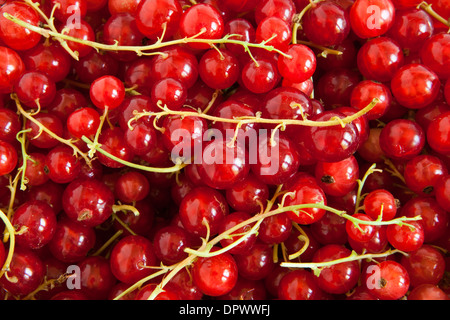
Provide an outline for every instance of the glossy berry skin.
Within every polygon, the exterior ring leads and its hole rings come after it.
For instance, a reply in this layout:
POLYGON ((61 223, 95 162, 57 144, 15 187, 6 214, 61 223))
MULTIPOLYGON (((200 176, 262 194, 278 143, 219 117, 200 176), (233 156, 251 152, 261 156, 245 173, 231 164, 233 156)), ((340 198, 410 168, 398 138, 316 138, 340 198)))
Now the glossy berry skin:
POLYGON ((187 89, 191 88, 196 82, 198 78, 198 61, 195 55, 185 48, 179 47, 173 47, 161 51, 167 54, 166 56, 159 55, 152 60, 151 67, 149 71, 152 77, 153 81, 156 81, 167 78, 173 78, 182 82, 187 89))
POLYGON ((11 294, 15 296, 24 296, 34 291, 41 283, 44 278, 45 272, 45 267, 40 257, 33 250, 24 248, 17 246, 19 247, 15 247, 11 262, 9 267, 8 276, 7 278, 4 274, 0 280, 0 285, 11 294), (17 281, 13 281, 14 277, 17 281))
POLYGON ((409 255, 401 258, 400 262, 409 273, 411 287, 417 287, 424 284, 438 285, 444 276, 445 270, 445 260, 441 252, 431 245, 425 244, 419 249, 409 253, 409 255))
POLYGON ((301 269, 293 270, 284 275, 281 279, 279 283, 278 291, 278 295, 279 299, 286 300, 321 300, 323 296, 323 292, 319 287, 315 279, 315 277, 311 272, 301 269))
POLYGON ((436 200, 440 206, 442 208, 447 211, 449 211, 450 207, 450 175, 446 175, 438 179, 435 186, 435 196, 436 200))
MULTIPOLYGON (((224 29, 224 22, 218 10, 211 5, 200 3, 195 5, 194 5, 184 11, 180 19, 179 32, 182 37, 190 37, 195 36, 201 32, 204 27, 207 31, 202 33, 201 37, 205 39, 218 39, 222 37, 224 29)), ((196 49, 208 49, 210 44, 197 43, 189 43, 189 46, 196 49)))
POLYGON ((120 106, 123 101, 125 97, 125 89, 123 83, 119 79, 114 76, 104 76, 97 79, 92 83, 90 87, 90 91, 89 95, 94 105, 101 110, 106 109, 114 109, 120 106))
POLYGON ((383 35, 393 25, 395 14, 395 8, 391 0, 379 0, 375 1, 361 0, 357 0, 351 7, 349 17, 352 29, 357 36, 364 39, 373 38, 383 35))
POLYGON ((70 73, 71 58, 67 52, 58 44, 51 41, 49 44, 39 44, 23 53, 22 57, 27 69, 40 71, 46 74, 55 82, 58 82, 64 79, 70 73))
POLYGON ((363 200, 364 210, 367 215, 374 220, 378 219, 380 214, 382 214, 382 220, 388 221, 395 217, 397 213, 397 204, 394 197, 391 192, 384 189, 378 189, 370 192, 363 200))
POLYGON ((324 162, 320 161, 315 164, 315 176, 319 185, 327 195, 336 196, 344 196, 354 189, 357 183, 357 179, 359 178, 359 166, 355 157, 353 155, 348 158, 337 162, 324 162))
POLYGON ((15 143, 17 141, 16 138, 17 133, 21 130, 21 122, 18 115, 12 110, 7 108, 0 108, 0 140, 11 143, 15 143))
POLYGON ((231 291, 234 287, 238 279, 238 270, 233 256, 228 253, 224 253, 212 256, 207 258, 201 257, 193 264, 191 272, 193 281, 202 293, 209 296, 221 296, 231 291))
POLYGON ((203 54, 199 61, 198 69, 200 78, 211 88, 216 89, 226 89, 232 86, 238 79, 240 74, 239 61, 235 55, 235 54, 227 50, 220 50, 220 54, 216 49, 210 49, 203 54))
POLYGON ((23 227, 27 228, 21 233, 16 236, 17 244, 32 249, 40 249, 50 242, 55 232, 57 222, 55 213, 52 207, 43 201, 36 200, 34 201, 28 201, 19 207, 15 212, 11 222, 18 231, 23 227))
MULTIPOLYGON (((224 28, 224 34, 234 34, 238 36, 234 37, 230 38, 242 41, 253 42, 255 41, 255 28, 252 23, 250 23, 247 19, 241 18, 237 18, 229 20, 225 23, 224 28)), ((228 43, 224 46, 232 52, 237 55, 244 54, 245 51, 243 47, 235 44, 228 43)))
MULTIPOLYGON (((361 242, 367 242, 375 235, 376 227, 372 225, 363 223, 359 224, 359 228, 352 222, 349 219, 346 223, 346 230, 349 237, 356 241, 361 242)), ((374 220, 367 215, 358 213, 353 215, 353 217, 364 221, 368 221, 370 222, 374 220)))
POLYGON ((435 151, 441 154, 446 155, 450 154, 450 133, 446 129, 450 123, 450 110, 438 116, 430 122, 429 126, 426 133, 426 139, 429 146, 435 151))
POLYGON ((100 125, 100 115, 96 109, 88 107, 87 107, 76 110, 69 115, 67 119, 67 128, 71 135, 75 137, 80 139, 84 136, 90 138, 94 137, 100 125))
POLYGON ((278 72, 276 66, 271 61, 264 59, 256 59, 257 64, 253 61, 249 61, 242 67, 241 76, 241 80, 245 88, 252 92, 257 94, 270 92, 269 91, 274 88, 278 80, 278 72))
POLYGON ((0 140, 0 176, 6 175, 12 172, 15 168, 18 162, 18 156, 17 152, 15 148, 11 143, 4 141, 0 140))
MULTIPOLYGON (((137 27, 136 19, 132 13, 124 12, 111 15, 103 26, 103 35, 104 43, 114 45, 117 41, 118 45, 131 46, 140 46, 144 37, 137 27)), ((110 53, 117 61, 126 62, 132 61, 137 58, 137 54, 132 51, 111 51, 110 53)))
MULTIPOLYGON (((291 1, 281 0, 268 0, 264 1, 256 1, 256 4, 254 5, 255 15, 255 20, 257 24, 266 17, 275 16, 289 22, 291 21, 296 10, 295 4, 291 1)), ((247 6, 251 5, 251 1, 247 1, 247 6)))
MULTIPOLYGON (((76 23, 73 23, 70 18, 65 24, 61 24, 60 29, 60 33, 65 27, 65 31, 68 36, 87 41, 95 41, 95 33, 93 29, 89 23, 83 19, 76 23)), ((72 41, 67 41, 67 45, 72 52, 77 52, 79 58, 83 58, 87 56, 94 51, 94 48, 90 46, 85 44, 72 41)))
POLYGON ((339 4, 331 1, 324 1, 316 4, 309 10, 306 13, 303 19, 302 24, 305 35, 310 41, 323 46, 334 46, 342 43, 344 39, 346 39, 351 29, 348 12, 342 8, 339 4))
POLYGON ((426 41, 431 37, 434 31, 434 26, 432 18, 425 12, 417 8, 404 8, 396 11, 394 21, 392 27, 388 30, 387 35, 394 39, 401 47, 412 52, 418 52, 426 41))
POLYGON ((272 247, 267 244, 258 242, 254 244, 250 250, 242 254, 236 255, 234 257, 237 267, 240 276, 250 280, 261 280, 267 277, 271 273, 275 266, 273 258, 273 254, 272 247))
POLYGON ((162 27, 165 23, 165 28, 164 39, 170 39, 175 34, 182 14, 182 8, 178 0, 147 0, 145 1, 140 1, 136 11, 136 24, 141 33, 150 39, 155 40, 162 35, 162 27))
POLYGON ((229 146, 227 140, 223 140, 217 139, 207 144, 203 149, 202 155, 203 154, 201 163, 198 166, 198 171, 205 184, 212 188, 219 189, 227 189, 238 183, 247 177, 250 170, 250 166, 248 162, 248 154, 245 149, 245 146, 239 143, 235 143, 233 146, 229 146))
POLYGON ((400 160, 408 160, 413 158, 421 152, 425 144, 425 134, 422 128, 414 121, 406 119, 396 119, 389 122, 382 130, 380 134, 380 146, 385 155, 390 158, 400 160))
POLYGON ((391 80, 395 73, 404 63, 404 55, 401 47, 395 41, 388 37, 381 36, 376 38, 370 39, 362 45, 357 54, 357 66, 362 75, 366 77, 367 79, 382 82, 387 82, 391 80))
POLYGON ((421 247, 424 242, 424 229, 422 223, 419 221, 412 221, 405 225, 401 226, 394 224, 388 226, 387 231, 387 237, 389 242, 393 247, 397 249, 405 252, 409 252, 417 250, 421 247))
POLYGON ((259 135, 257 145, 257 150, 254 149, 254 143, 250 143, 249 160, 251 165, 251 171, 259 180, 268 185, 277 185, 282 184, 295 174, 300 166, 300 155, 294 143, 285 135, 274 136, 275 145, 273 145, 271 135, 268 133, 259 135))
POLYGON ((59 260, 66 263, 75 263, 80 261, 87 256, 90 250, 94 247, 97 236, 93 228, 83 226, 78 223, 73 221, 64 215, 65 216, 59 217, 55 233, 51 241, 49 242, 48 247, 52 255, 59 260))
POLYGON ((285 53, 292 57, 290 58, 281 55, 278 59, 278 69, 281 75, 286 79, 290 81, 295 83, 299 83, 305 81, 311 77, 314 73, 316 69, 317 64, 317 60, 315 54, 310 48, 305 45, 301 44, 291 44, 285 53))
POLYGON ((255 33, 255 40, 258 44, 271 38, 267 43, 275 48, 284 52, 287 49, 292 37, 291 29, 289 24, 284 20, 275 16, 265 17, 261 22, 258 23, 255 33))
POLYGON ((171 265, 180 261, 187 257, 188 255, 184 250, 185 248, 189 248, 191 244, 189 236, 186 231, 182 228, 177 226, 167 226, 158 230, 153 238, 153 242, 155 254, 163 263, 167 265, 171 265))
POLYGON ((77 264, 80 268, 81 281, 81 292, 86 295, 88 299, 97 300, 101 300, 105 299, 114 285, 116 284, 117 280, 112 273, 108 259, 100 256, 89 256, 77 264))
MULTIPOLYGON (((239 211, 231 213, 225 217, 223 223, 220 228, 219 232, 222 233, 234 228, 238 225, 243 223, 248 220, 252 217, 250 213, 239 211)), ((243 241, 236 245, 231 246, 227 252, 231 254, 240 254, 247 253, 252 248, 258 238, 254 234, 247 237, 243 241)), ((226 247, 231 245, 237 240, 241 238, 241 236, 236 236, 231 238, 221 240, 220 243, 222 247, 226 247)), ((230 233, 230 235, 236 234, 238 235, 242 233, 247 232, 253 227, 253 224, 247 224, 233 232, 230 233)))
MULTIPOLYGON (((357 261, 352 261, 350 262, 345 262, 333 265, 322 270, 321 271, 319 277, 316 278, 318 285, 323 291, 334 294, 342 294, 347 292, 356 286, 358 280, 360 275, 359 267, 357 261)), ((330 244, 332 245, 327 245, 319 249, 314 255, 313 262, 325 262, 347 257, 351 254, 351 251, 343 246, 330 244)))
POLYGON ((350 105, 354 108, 361 110, 368 106, 373 100, 375 98, 379 99, 379 101, 365 116, 370 120, 378 119, 383 116, 387 111, 391 104, 392 99, 392 95, 388 86, 371 80, 364 80, 357 85, 356 85, 352 91, 350 99, 350 105))
POLYGON ((147 267, 158 265, 152 244, 148 239, 142 236, 129 235, 121 239, 114 247, 111 253, 110 262, 111 270, 115 277, 120 281, 128 284, 132 284, 153 273, 155 271, 147 267))
POLYGON ((450 77, 450 73, 447 66, 450 62, 450 50, 448 49, 450 41, 450 35, 444 33, 440 33, 432 36, 426 41, 421 49, 420 54, 421 59, 424 65, 431 69, 434 73, 435 72, 440 79, 447 79, 450 77))
POLYGON ((210 234, 217 234, 219 228, 225 216, 230 212, 224 196, 218 191, 209 187, 197 187, 187 194, 180 204, 179 213, 181 222, 188 232, 195 235, 203 237, 208 233, 203 221, 205 219, 209 226, 210 234))
POLYGON ((27 161, 25 172, 25 176, 27 180, 27 186, 38 186, 43 184, 47 182, 49 178, 46 172, 45 163, 46 155, 43 153, 39 153, 35 152, 37 153, 32 153, 28 155, 29 157, 27 161))
MULTIPOLYGON (((100 135, 99 140, 100 145, 101 143, 101 148, 119 158, 123 160, 131 162, 133 160, 134 154, 131 147, 127 143, 124 136, 122 128, 117 127, 112 128, 108 128, 104 129, 100 135)), ((125 166, 125 165, 104 155, 100 153, 96 153, 101 164, 107 167, 112 168, 121 168, 125 166)))
POLYGON ((430 300, 434 301, 441 300, 448 300, 448 296, 447 295, 443 290, 439 288, 439 286, 428 284, 424 284, 422 285, 417 287, 411 290, 411 291, 408 295, 408 300, 430 300))
MULTIPOLYGON (((149 283, 142 287, 137 293, 134 299, 135 300, 148 300, 151 295, 154 291, 157 285, 156 283, 149 283)), ((154 300, 179 300, 179 296, 176 291, 177 290, 170 287, 171 286, 166 286, 163 291, 155 296, 154 300)))
POLYGON ((440 177, 448 174, 448 170, 444 163, 437 157, 429 155, 418 155, 406 163, 404 170, 405 183, 411 190, 420 195, 434 195, 434 185, 440 177))
MULTIPOLYGON (((314 158, 320 161, 333 162, 341 161, 352 155, 357 149, 359 145, 359 135, 355 124, 349 123, 343 128, 342 126, 338 125, 323 127, 308 127, 304 131, 305 146, 314 158)), ((327 121, 334 117, 344 118, 346 117, 342 113, 331 111, 326 111, 310 118, 311 120, 318 121, 327 121)))
POLYGON ((183 107, 187 98, 187 92, 186 88, 183 83, 178 80, 171 78, 167 78, 156 81, 153 85, 150 90, 150 96, 153 104, 156 106, 160 104, 163 106, 167 106, 170 110, 178 110, 183 107))
POLYGON ((37 109, 39 107, 44 108, 48 106, 53 100, 55 96, 56 92, 56 86, 54 81, 50 79, 47 75, 41 72, 37 71, 25 71, 22 75, 18 80, 14 88, 15 94, 16 92, 18 98, 23 105, 29 108, 37 109))
POLYGON ((112 207, 114 204, 114 195, 110 189, 101 181, 94 179, 76 179, 69 184, 64 191, 63 198, 62 197, 64 209, 68 217, 86 227, 94 227, 101 224, 109 218, 112 213, 112 207))
POLYGON ((365 284, 371 294, 381 300, 397 300, 403 297, 407 292, 410 286, 410 279, 406 269, 399 263, 391 260, 387 260, 378 264, 367 270, 364 274, 365 284))
MULTIPOLYGON (((288 189, 287 188, 288 192, 293 192, 293 194, 286 197, 285 202, 285 206, 306 204, 321 203, 327 204, 326 196, 322 189, 314 182, 303 179, 299 179, 293 186, 288 189)), ((308 225, 318 221, 323 217, 326 211, 320 208, 306 208, 301 210, 297 213, 292 211, 288 211, 289 217, 295 222, 304 225, 308 225)))
MULTIPOLYGON (((26 129, 32 129, 27 132, 27 137, 32 145, 39 148, 45 149, 49 149, 57 146, 59 142, 55 137, 44 131, 41 132, 41 128, 37 123, 30 121, 26 121, 26 129)), ((34 116, 34 119, 38 121, 42 125, 56 135, 60 137, 64 134, 63 122, 55 114, 51 113, 45 113, 41 112, 34 116)))
POLYGON ((391 81, 391 90, 393 95, 402 106, 413 109, 419 109, 426 106, 435 100, 438 94, 440 86, 440 81, 438 76, 429 68, 421 64, 407 64, 399 69, 394 75, 391 81))
POLYGON ((10 49, 21 51, 30 49, 37 45, 41 38, 40 34, 20 26, 14 22, 7 19, 3 14, 9 14, 18 19, 19 19, 37 27, 40 21, 38 13, 30 6, 28 4, 20 2, 10 2, 1 7, 0 14, 0 38, 4 44, 6 44, 10 49))
POLYGON ((1 80, 0 81, 0 93, 11 93, 16 82, 20 77, 25 70, 25 65, 18 53, 13 50, 9 48, 4 46, 0 46, 0 56, 2 60, 6 62, 1 64, 0 69, 1 80))
POLYGON ((137 171, 129 171, 120 176, 116 181, 114 191, 117 198, 124 203, 131 203, 143 200, 146 198, 149 193, 150 186, 149 181, 146 176, 142 173, 137 171))
POLYGON ((73 153, 73 149, 65 145, 59 145, 49 151, 46 156, 45 165, 48 170, 48 175, 51 180, 57 183, 68 183, 76 179, 81 170, 81 162, 73 153))
POLYGON ((261 209, 261 204, 265 204, 268 199, 269 195, 269 190, 268 186, 257 178, 250 172, 247 177, 238 184, 236 184, 226 190, 226 198, 231 208, 237 211, 242 211, 250 213, 259 212, 261 209))

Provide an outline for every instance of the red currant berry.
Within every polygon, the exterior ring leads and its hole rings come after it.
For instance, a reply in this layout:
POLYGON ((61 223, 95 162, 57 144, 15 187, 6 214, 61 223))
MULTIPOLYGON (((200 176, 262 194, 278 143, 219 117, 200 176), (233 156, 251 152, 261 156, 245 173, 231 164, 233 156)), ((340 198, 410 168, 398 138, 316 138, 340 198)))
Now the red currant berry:
POLYGON ((10 173, 15 169, 18 162, 18 155, 16 150, 15 147, 8 142, 0 140, 0 176, 6 175, 10 173))
POLYGON ((379 0, 375 1, 361 0, 356 0, 351 7, 349 16, 352 29, 357 36, 364 39, 373 38, 385 34, 393 24, 395 15, 395 7, 391 0, 379 0))
POLYGON ((94 105, 98 108, 102 110, 108 108, 109 110, 114 109, 120 106, 123 101, 125 97, 125 90, 124 85, 119 79, 114 76, 104 76, 97 79, 91 84, 90 89, 90 97, 94 105))
POLYGON ((77 263, 86 257, 91 249, 94 247, 97 236, 95 230, 89 227, 86 227, 75 221, 73 221, 65 215, 59 219, 56 228, 55 233, 51 241, 49 242, 48 247, 52 255, 59 260, 66 263, 77 263))
POLYGON ((302 44, 291 44, 285 53, 290 57, 284 56, 280 56, 278 59, 278 68, 281 75, 286 79, 292 82, 297 83, 303 82, 312 77, 316 69, 317 64, 317 60, 315 55, 313 51, 308 47, 302 44))
POLYGON ((3 15, 7 14, 11 15, 15 18, 37 27, 39 25, 40 19, 38 14, 32 7, 25 3, 21 2, 9 2, 2 6, 0 10, 0 38, 4 44, 6 44, 11 49, 20 51, 30 49, 37 45, 41 39, 41 35, 21 26, 14 22, 8 19, 3 15))
POLYGON ((43 280, 45 273, 45 268, 44 264, 38 255, 33 250, 20 247, 15 247, 8 271, 6 271, 7 275, 3 275, 0 280, 0 284, 6 291, 15 296, 25 296, 36 290, 43 280))
POLYGON ((387 260, 375 265, 369 266, 364 275, 365 284, 371 294, 381 300, 397 300, 402 298, 407 292, 410 286, 410 279, 407 270, 399 263, 391 260, 387 260))
POLYGON ((438 76, 432 70, 425 66, 420 64, 408 64, 397 70, 397 71, 393 76, 391 83, 391 90, 394 97, 402 106, 413 109, 419 109, 428 105, 434 101, 439 93, 440 83, 438 76))
POLYGON ((136 235, 130 235, 123 238, 116 244, 112 250, 110 258, 110 265, 113 275, 120 281, 128 284, 132 284, 153 273, 155 271, 148 267, 156 266, 157 261, 152 242, 148 239, 142 236, 136 235))
MULTIPOLYGON (((346 223, 346 230, 349 237, 358 242, 366 242, 370 240, 375 235, 376 227, 373 225, 361 223, 356 224, 349 220, 346 223)), ((357 213, 351 216, 360 220, 371 222, 374 220, 367 215, 361 213, 357 213)))
MULTIPOLYGON (((343 294, 349 291, 355 287, 359 279, 360 274, 358 262, 354 261, 349 261, 336 264, 330 266, 322 269, 319 276, 315 279, 319 287, 325 292, 333 294, 343 294)), ((319 263, 331 261, 343 258, 350 256, 351 252, 350 250, 343 246, 339 245, 329 244, 319 249, 314 255, 313 262, 319 263)))
POLYGON ((214 49, 210 49, 203 54, 199 61, 198 69, 201 80, 211 88, 216 89, 226 89, 232 86, 238 79, 240 74, 239 61, 232 51, 224 50, 218 51, 214 49))
POLYGON ((400 225, 394 224, 388 226, 387 231, 387 237, 389 242, 393 247, 397 249, 405 252, 409 252, 417 250, 421 247, 424 242, 424 229, 422 223, 415 221, 411 221, 404 225, 400 225))
POLYGON ((450 154, 450 134, 449 130, 447 130, 450 124, 450 110, 438 116, 430 122, 426 134, 426 139, 430 147, 435 151, 441 154, 445 155, 450 154))
POLYGON ((374 220, 378 219, 381 214, 383 221, 388 221, 395 217, 397 213, 397 203, 392 193, 384 189, 378 189, 370 192, 363 200, 364 210, 367 215, 374 220))
POLYGON ((231 291, 237 283, 238 277, 238 271, 236 263, 232 255, 227 252, 209 257, 201 257, 195 261, 192 267, 192 280, 202 293, 208 296, 221 296, 231 291))
MULTIPOLYGON (((181 36, 187 38, 200 35, 201 38, 206 39, 218 39, 222 37, 224 30, 224 23, 222 17, 217 9, 211 5, 202 3, 194 5, 184 11, 180 19, 179 30, 181 36)), ((211 45, 204 43, 188 43, 189 46, 196 49, 208 49, 211 45)))
POLYGON ((397 119, 388 123, 381 131, 379 139, 380 147, 386 156, 392 159, 401 160, 408 160, 413 158, 421 152, 425 144, 426 137, 424 132, 420 125, 411 120, 405 119, 397 119))
POLYGON ((110 189, 102 182, 95 179, 78 179, 71 182, 65 189, 62 200, 64 209, 68 217, 74 221, 88 227, 94 227, 106 221, 112 215, 112 207, 114 203, 114 195, 110 189))
POLYGON ((139 3, 136 9, 136 20, 137 26, 141 33, 150 39, 156 41, 162 34, 164 29, 164 38, 170 39, 176 32, 183 10, 178 0, 145 0, 143 1, 138 1, 139 3))
POLYGON ((208 229, 211 235, 217 234, 225 216, 229 214, 229 208, 225 198, 219 191, 209 187, 197 187, 187 194, 180 204, 179 213, 181 222, 189 233, 203 237, 207 235, 208 229))
POLYGON ((54 235, 57 223, 56 219, 56 215, 52 207, 43 201, 35 200, 33 201, 28 201, 20 206, 15 212, 11 221, 13 225, 19 233, 16 236, 16 240, 19 245, 32 249, 40 249, 50 242, 54 235), (24 227, 24 231, 20 229, 24 227))
POLYGON ((303 19, 302 24, 305 35, 309 40, 319 45, 326 46, 334 46, 343 42, 349 34, 351 29, 349 16, 347 11, 342 8, 339 4, 332 1, 322 1, 313 5, 311 9, 307 11, 303 19))

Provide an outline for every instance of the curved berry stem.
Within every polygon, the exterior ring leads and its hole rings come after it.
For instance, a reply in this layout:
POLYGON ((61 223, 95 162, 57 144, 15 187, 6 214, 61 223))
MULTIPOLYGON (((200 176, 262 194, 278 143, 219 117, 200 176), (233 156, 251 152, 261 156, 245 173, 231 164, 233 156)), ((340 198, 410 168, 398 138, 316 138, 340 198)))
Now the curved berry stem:
MULTIPOLYGON (((165 54, 160 52, 154 52, 154 50, 160 49, 166 47, 177 45, 193 43, 199 43, 210 44, 211 46, 221 44, 234 44, 242 46, 246 52, 250 52, 250 48, 261 48, 268 51, 277 53, 284 56, 291 57, 287 54, 271 45, 265 44, 271 39, 263 41, 260 43, 252 43, 230 38, 234 36, 233 34, 228 34, 219 39, 204 39, 199 37, 204 33, 204 30, 197 34, 191 37, 187 37, 163 42, 161 39, 152 44, 144 46, 122 46, 117 43, 110 45, 92 41, 72 37, 54 30, 49 30, 41 27, 35 26, 19 19, 8 13, 3 13, 5 18, 21 26, 39 34, 46 38, 54 37, 60 40, 69 41, 86 45, 95 48, 96 50, 113 51, 134 51, 138 56, 146 55, 165 54)), ((71 55, 74 59, 78 60, 78 55, 71 55)))
POLYGON ((432 8, 432 4, 430 4, 425 1, 422 1, 417 7, 418 9, 422 9, 423 10, 428 14, 443 24, 449 28, 449 31, 447 32, 450 32, 450 19, 448 20, 447 20, 441 16, 432 8))
POLYGON ((157 112, 147 112, 147 111, 135 113, 135 116, 128 121, 129 128, 132 128, 131 123, 138 120, 143 117, 150 116, 155 116, 155 119, 170 115, 178 115, 184 117, 191 116, 196 117, 200 117, 213 122, 219 122, 232 123, 240 125, 255 123, 279 125, 277 126, 284 127, 288 125, 298 125, 318 127, 334 126, 339 125, 344 126, 370 111, 379 102, 379 98, 374 98, 370 104, 356 113, 350 116, 348 116, 342 119, 338 118, 334 118, 326 121, 313 121, 306 119, 301 120, 291 119, 274 119, 262 118, 260 112, 255 116, 248 116, 229 118, 223 118, 197 112, 181 111, 171 110, 165 106, 161 106, 161 100, 157 105, 163 111, 157 112))
POLYGON ((28 120, 32 122, 39 127, 40 132, 45 132, 52 137, 62 143, 72 148, 74 152, 74 154, 83 157, 87 164, 91 165, 91 160, 88 155, 84 153, 74 144, 73 144, 71 139, 64 139, 60 137, 54 133, 37 120, 29 113, 24 110, 19 100, 15 94, 12 94, 11 97, 15 102, 18 111, 28 120))
POLYGON ((312 270, 316 276, 319 276, 322 269, 328 267, 341 263, 345 262, 358 261, 366 259, 373 259, 385 257, 398 253, 400 253, 407 256, 407 253, 396 249, 394 250, 390 249, 382 253, 370 254, 357 254, 354 250, 350 255, 346 257, 325 262, 296 263, 284 262, 280 264, 282 267, 293 268, 308 268, 312 270))
POLYGON ((1 209, 0 211, 0 219, 2 220, 9 235, 9 249, 7 257, 2 267, 2 269, 0 269, 0 278, 7 272, 9 271, 9 267, 14 253, 15 243, 15 230, 8 217, 1 209))
MULTIPOLYGON (((53 32, 58 32, 55 26, 54 21, 55 20, 54 15, 55 10, 60 7, 60 3, 56 3, 53 7, 49 18, 40 8, 40 4, 31 0, 24 0, 25 4, 26 3, 34 9, 42 18, 49 29, 53 32)), ((79 55, 78 52, 73 51, 68 45, 66 41, 60 38, 56 38, 61 45, 74 59, 78 60, 79 55)))
POLYGON ((82 139, 89 147, 94 149, 99 152, 111 159, 124 165, 135 169, 149 172, 170 173, 177 172, 184 168, 187 164, 175 164, 174 166, 165 168, 145 166, 130 162, 117 157, 108 152, 101 148, 101 146, 99 143, 95 144, 95 143, 85 136, 83 136, 82 139))

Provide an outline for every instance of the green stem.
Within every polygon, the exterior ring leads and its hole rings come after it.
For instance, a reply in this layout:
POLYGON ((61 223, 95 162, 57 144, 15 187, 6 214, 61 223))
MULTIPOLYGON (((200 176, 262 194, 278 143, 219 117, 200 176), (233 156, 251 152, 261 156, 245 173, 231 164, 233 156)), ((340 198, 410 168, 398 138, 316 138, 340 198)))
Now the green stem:
POLYGON ((335 265, 341 263, 347 262, 358 261, 366 259, 373 259, 385 257, 398 253, 406 255, 408 254, 396 249, 394 250, 389 249, 388 251, 382 253, 372 254, 357 254, 354 250, 350 255, 346 257, 330 261, 324 262, 311 262, 305 263, 287 262, 283 262, 280 264, 282 267, 293 268, 308 268, 312 270, 317 277, 320 273, 321 269, 335 265))
POLYGON ((187 164, 177 164, 171 167, 164 168, 145 166, 130 162, 117 157, 101 148, 100 145, 94 145, 94 142, 85 136, 83 136, 82 139, 87 145, 93 148, 98 152, 117 162, 129 167, 139 170, 150 172, 168 173, 177 172, 184 168, 187 164))

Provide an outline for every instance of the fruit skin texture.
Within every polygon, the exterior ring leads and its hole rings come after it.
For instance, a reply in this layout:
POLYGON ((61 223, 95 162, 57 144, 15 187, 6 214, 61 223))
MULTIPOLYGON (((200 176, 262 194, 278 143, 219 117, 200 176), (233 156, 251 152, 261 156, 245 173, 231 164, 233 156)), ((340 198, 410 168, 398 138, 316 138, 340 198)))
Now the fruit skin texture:
POLYGON ((379 299, 384 300, 397 300, 403 297, 407 292, 410 286, 410 278, 405 268, 400 264, 391 260, 385 260, 372 269, 365 273, 365 283, 370 293, 379 299))
POLYGON ((221 296, 231 291, 235 285, 238 279, 238 272, 236 264, 233 257, 228 253, 224 253, 206 258, 200 258, 193 264, 192 273, 193 281, 205 295, 213 296, 221 296))

